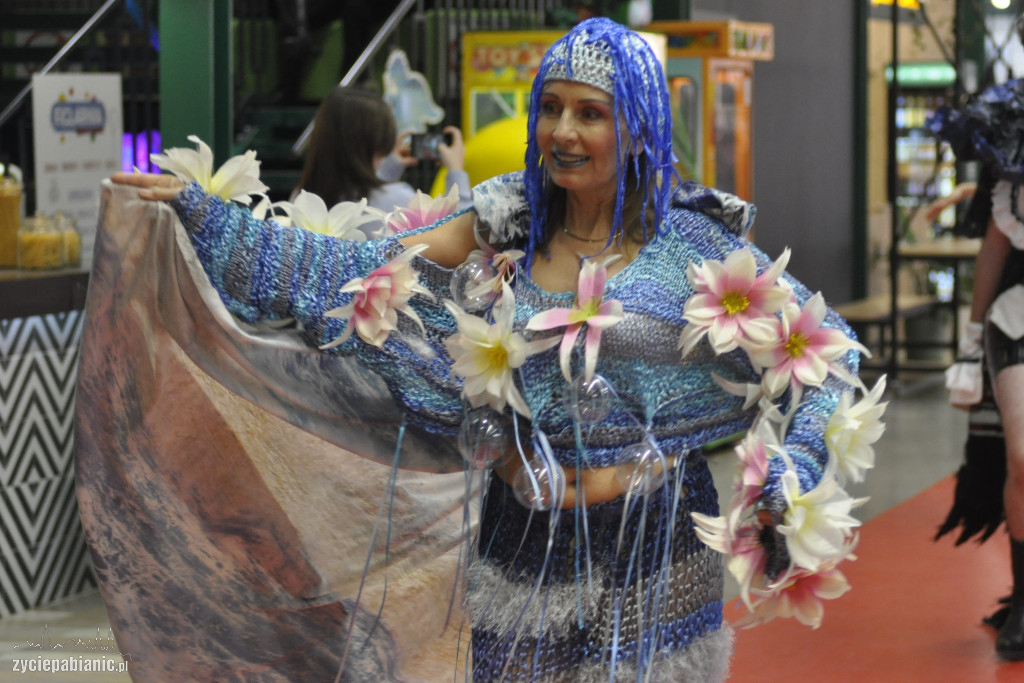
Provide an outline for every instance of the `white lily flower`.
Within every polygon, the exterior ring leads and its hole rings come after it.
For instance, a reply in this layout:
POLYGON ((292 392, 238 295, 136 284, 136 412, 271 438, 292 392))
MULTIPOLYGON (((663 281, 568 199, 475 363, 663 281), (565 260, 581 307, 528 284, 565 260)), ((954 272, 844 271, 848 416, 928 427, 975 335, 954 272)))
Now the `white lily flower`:
POLYGON ((359 228, 366 223, 378 223, 383 220, 384 212, 368 206, 365 198, 357 202, 341 202, 328 209, 324 200, 314 193, 302 190, 293 203, 282 203, 283 209, 287 212, 295 226, 315 232, 354 241, 364 241, 366 236, 359 228))
POLYGON ((269 196, 262 194, 259 201, 256 205, 252 206, 250 210, 254 218, 261 221, 269 219, 273 220, 280 225, 286 227, 291 225, 291 218, 285 213, 278 213, 279 208, 281 210, 289 203, 285 202, 271 202, 269 196))
POLYGON ((885 389, 885 376, 882 376, 871 391, 859 401, 851 405, 853 392, 843 392, 836 410, 830 418, 825 431, 825 441, 830 457, 834 458, 840 475, 855 482, 863 481, 865 471, 875 466, 875 454, 873 445, 883 434, 886 425, 880 420, 888 404, 888 402, 878 403, 885 389))
POLYGON ((480 317, 467 313, 452 302, 444 302, 456 322, 459 331, 444 342, 454 362, 451 371, 464 378, 462 394, 474 408, 486 404, 500 413, 508 405, 524 416, 531 417, 530 409, 514 384, 513 371, 521 366, 528 356, 550 348, 559 343, 560 336, 528 343, 521 334, 513 331, 513 318, 515 307, 515 296, 508 284, 503 284, 503 295, 494 309, 495 319, 491 325, 480 317))
POLYGON ((794 564, 803 569, 813 572, 817 571, 827 562, 840 559, 849 552, 849 537, 861 523, 849 514, 854 507, 863 503, 865 499, 853 499, 839 485, 830 466, 816 487, 806 493, 801 492, 797 474, 791 467, 781 475, 781 483, 787 508, 784 514, 784 523, 777 526, 777 530, 786 538, 787 549, 794 564))
POLYGON ((172 148, 165 150, 165 154, 150 154, 151 162, 164 170, 172 173, 184 182, 197 182, 206 193, 249 206, 252 194, 264 194, 270 189, 258 179, 260 162, 256 160, 256 153, 252 149, 230 158, 214 173, 212 149, 196 136, 192 135, 187 138, 197 145, 197 150, 182 148, 172 148))
POLYGON ((743 409, 745 410, 760 402, 762 398, 769 398, 762 384, 748 383, 739 383, 730 381, 723 378, 712 371, 712 380, 729 394, 744 398, 744 402, 743 409))

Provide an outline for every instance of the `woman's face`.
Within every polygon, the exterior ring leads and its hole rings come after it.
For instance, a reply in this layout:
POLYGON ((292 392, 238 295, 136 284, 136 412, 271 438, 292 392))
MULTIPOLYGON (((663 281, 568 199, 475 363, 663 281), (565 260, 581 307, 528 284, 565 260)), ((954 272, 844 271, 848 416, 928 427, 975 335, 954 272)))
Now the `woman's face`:
POLYGON ((547 171, 554 183, 570 192, 607 197, 614 197, 617 176, 616 129, 617 120, 612 96, 591 86, 570 81, 554 80, 546 83, 541 94, 535 132, 547 171))

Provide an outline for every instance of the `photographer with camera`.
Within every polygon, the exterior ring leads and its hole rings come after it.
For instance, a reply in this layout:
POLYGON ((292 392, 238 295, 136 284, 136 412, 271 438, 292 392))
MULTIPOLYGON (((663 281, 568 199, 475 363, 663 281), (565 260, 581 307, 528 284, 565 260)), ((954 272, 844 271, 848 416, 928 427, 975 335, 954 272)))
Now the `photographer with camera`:
POLYGON ((405 169, 424 160, 434 160, 447 170, 445 192, 457 184, 459 188, 459 208, 467 206, 472 202, 470 180, 464 169, 465 148, 460 130, 454 126, 446 126, 441 133, 423 135, 397 134, 394 115, 384 99, 374 92, 362 88, 337 86, 322 102, 316 117, 302 177, 292 196, 304 190, 317 194, 330 205, 342 201, 358 201, 366 197, 369 206, 388 212, 407 205, 417 192, 412 186, 399 180, 405 169))

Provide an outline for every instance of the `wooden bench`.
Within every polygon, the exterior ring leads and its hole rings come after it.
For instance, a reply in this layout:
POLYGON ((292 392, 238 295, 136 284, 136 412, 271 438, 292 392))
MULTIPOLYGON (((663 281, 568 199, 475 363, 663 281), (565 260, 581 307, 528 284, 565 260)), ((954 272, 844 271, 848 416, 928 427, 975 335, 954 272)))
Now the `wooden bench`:
MULTIPOLYGON (((878 295, 833 306, 833 309, 851 323, 874 324, 888 324, 891 320, 890 310, 891 300, 890 295, 878 295)), ((906 294, 897 296, 897 318, 910 317, 926 311, 938 302, 937 297, 929 295, 906 294)))
MULTIPOLYGON (((892 352, 896 331, 892 330, 891 301, 890 295, 886 294, 856 300, 842 304, 834 305, 833 309, 843 317, 855 328, 863 328, 864 336, 860 341, 869 348, 874 347, 881 351, 882 357, 892 352), (875 327, 879 330, 877 343, 867 338, 868 329, 875 327)), ((902 294, 897 297, 896 320, 902 320, 924 313, 941 303, 937 297, 930 295, 902 294)))

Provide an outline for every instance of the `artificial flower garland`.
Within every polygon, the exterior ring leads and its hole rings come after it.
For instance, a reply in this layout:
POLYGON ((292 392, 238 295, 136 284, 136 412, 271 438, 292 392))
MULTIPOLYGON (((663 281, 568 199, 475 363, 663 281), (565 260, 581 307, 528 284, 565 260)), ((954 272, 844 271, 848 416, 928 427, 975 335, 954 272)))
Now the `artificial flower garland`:
MULTIPOLYGON (((705 337, 715 354, 742 348, 762 375, 762 383, 741 385, 715 378, 724 391, 744 397, 747 405, 760 404, 760 414, 735 450, 739 462, 734 495, 723 515, 715 518, 691 512, 701 541, 729 557, 727 567, 740 584, 741 599, 749 610, 748 625, 788 616, 817 629, 823 617, 823 600, 837 598, 850 588, 836 565, 853 556, 859 522, 848 513, 863 501, 851 498, 841 486, 846 480, 859 481, 874 462, 873 445, 882 434, 884 375, 870 392, 836 362, 852 349, 868 355, 867 349, 838 330, 821 326, 827 309, 819 292, 800 307, 788 286, 779 279, 790 257, 788 248, 773 265, 758 275, 752 250, 741 248, 719 262, 709 259, 686 266, 695 293, 683 306, 687 324, 678 341, 684 357, 705 337), (802 491, 794 466, 784 447, 786 431, 806 386, 820 386, 831 373, 849 385, 824 431, 828 460, 820 483, 810 491, 802 491), (763 491, 773 456, 786 464, 780 483, 785 508, 778 520, 765 524, 763 491), (789 409, 785 414, 773 401, 790 391, 789 409), (856 403, 851 399, 856 388, 866 395, 856 403), (784 567, 774 566, 780 557, 788 560, 784 567), (785 547, 772 549, 778 539, 785 547)), ((622 321, 621 302, 603 299, 609 260, 584 259, 573 308, 541 312, 527 323, 529 331, 566 327, 563 335, 530 342, 511 328, 516 302, 509 284, 522 250, 497 251, 477 237, 480 249, 471 253, 466 264, 488 264, 491 275, 468 292, 472 297, 493 293, 486 314, 492 322, 445 301, 459 330, 445 342, 455 374, 463 378, 463 398, 473 407, 487 406, 500 413, 507 406, 528 418, 531 412, 516 387, 513 373, 529 356, 561 344, 559 359, 563 376, 572 384, 569 360, 575 341, 585 325, 584 381, 591 383, 599 354, 601 330, 622 321)), ((419 192, 409 206, 386 215, 359 202, 342 202, 329 209, 320 197, 304 191, 292 202, 268 203, 254 151, 234 157, 213 173, 210 148, 193 135, 198 151, 176 148, 151 157, 154 164, 220 198, 249 205, 253 194, 262 197, 253 214, 339 237, 363 240, 359 226, 371 220, 383 220, 385 235, 429 225, 454 212, 457 193, 431 200, 419 192)), ((349 320, 343 334, 324 348, 340 345, 354 333, 370 345, 382 346, 396 326, 399 311, 423 326, 408 302, 415 295, 428 295, 410 262, 425 246, 410 248, 364 278, 353 278, 339 292, 354 295, 350 304, 330 310, 327 316, 349 320)))

